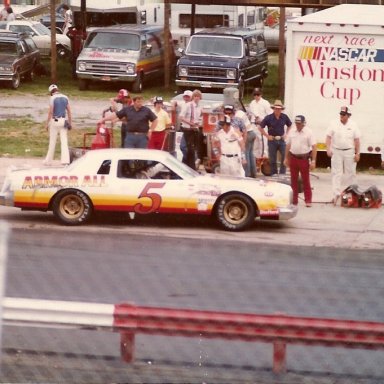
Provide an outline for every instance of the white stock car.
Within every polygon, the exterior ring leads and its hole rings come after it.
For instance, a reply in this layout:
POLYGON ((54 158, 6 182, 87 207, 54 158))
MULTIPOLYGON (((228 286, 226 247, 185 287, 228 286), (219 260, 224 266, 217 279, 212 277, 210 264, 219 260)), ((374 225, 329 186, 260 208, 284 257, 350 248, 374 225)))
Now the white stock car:
POLYGON ((27 210, 53 211, 56 218, 62 223, 68 225, 78 225, 86 222, 94 211, 110 211, 133 212, 137 214, 166 213, 212 215, 225 230, 238 231, 245 229, 253 223, 255 218, 281 220, 293 218, 297 212, 297 207, 292 204, 292 190, 290 186, 277 182, 245 178, 227 177, 209 174, 202 175, 183 164, 167 152, 155 150, 127 149, 115 149, 89 150, 85 155, 66 167, 50 167, 22 169, 9 169, 0 195, 0 205, 12 206, 27 210))

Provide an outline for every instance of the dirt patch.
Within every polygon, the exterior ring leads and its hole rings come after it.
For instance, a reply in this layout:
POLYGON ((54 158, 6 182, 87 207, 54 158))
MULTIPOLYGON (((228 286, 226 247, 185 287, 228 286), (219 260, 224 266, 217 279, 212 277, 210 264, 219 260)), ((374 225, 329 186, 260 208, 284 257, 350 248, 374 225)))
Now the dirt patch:
MULTIPOLYGON (((29 118, 38 123, 46 123, 49 103, 49 97, 38 96, 30 95, 26 95, 8 96, 0 98, 0 108, 1 112, 0 116, 0 120, 13 119, 29 118)), ((70 98, 70 103, 72 111, 74 128, 88 128, 95 127, 97 122, 101 117, 102 113, 109 105, 109 100, 106 96, 105 100, 94 100, 74 98, 70 98)))

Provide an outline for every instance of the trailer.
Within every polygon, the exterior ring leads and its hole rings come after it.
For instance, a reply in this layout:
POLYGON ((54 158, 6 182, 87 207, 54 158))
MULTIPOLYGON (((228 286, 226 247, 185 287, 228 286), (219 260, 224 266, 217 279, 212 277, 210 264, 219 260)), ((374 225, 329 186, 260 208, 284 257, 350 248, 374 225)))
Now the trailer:
POLYGON ((296 18, 287 21, 287 30, 285 94, 286 113, 290 116, 301 114, 305 115, 308 125, 313 131, 317 140, 319 151, 325 151, 326 130, 330 121, 338 117, 341 106, 351 107, 352 116, 362 131, 361 146, 361 153, 375 156, 370 159, 379 164, 384 144, 384 131, 382 126, 384 118, 384 27, 384 7, 379 5, 365 5, 343 4, 319 12, 296 18))

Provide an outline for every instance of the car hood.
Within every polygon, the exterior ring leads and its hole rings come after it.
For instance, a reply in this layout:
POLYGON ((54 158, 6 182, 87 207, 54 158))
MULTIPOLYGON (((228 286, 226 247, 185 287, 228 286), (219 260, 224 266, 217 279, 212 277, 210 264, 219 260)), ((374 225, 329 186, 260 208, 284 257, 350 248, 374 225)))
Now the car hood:
POLYGON ((138 57, 139 52, 130 50, 110 49, 104 49, 84 48, 81 52, 80 57, 79 55, 78 60, 84 60, 105 61, 114 61, 116 60, 126 62, 130 60, 135 59, 138 57))

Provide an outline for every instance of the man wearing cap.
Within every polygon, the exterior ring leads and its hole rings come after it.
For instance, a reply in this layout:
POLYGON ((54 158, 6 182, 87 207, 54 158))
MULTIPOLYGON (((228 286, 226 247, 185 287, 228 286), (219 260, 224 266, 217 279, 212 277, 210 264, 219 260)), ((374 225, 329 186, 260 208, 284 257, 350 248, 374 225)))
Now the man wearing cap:
POLYGON ((300 173, 303 185, 305 203, 307 207, 312 207, 312 191, 310 181, 310 170, 314 170, 316 163, 316 153, 317 155, 316 141, 312 132, 306 125, 305 117, 302 115, 297 115, 295 118, 295 127, 292 128, 287 135, 286 142, 286 152, 284 161, 284 165, 290 168, 291 185, 293 192, 293 204, 298 205, 299 181, 299 175, 300 173))
POLYGON ((336 205, 342 191, 342 179, 344 174, 345 187, 356 183, 356 167, 357 163, 360 159, 360 141, 361 133, 356 123, 350 119, 351 111, 349 107, 343 106, 339 112, 340 118, 332 121, 329 126, 326 133, 326 139, 327 155, 331 158, 333 203, 336 205))
POLYGON ((252 124, 256 125, 257 129, 255 130, 256 134, 256 137, 254 145, 254 153, 256 158, 263 158, 264 156, 268 157, 268 142, 267 138, 260 133, 259 126, 264 117, 273 112, 270 104, 267 100, 262 97, 262 92, 261 88, 254 88, 253 95, 254 99, 249 103, 248 111, 250 115, 250 119, 252 124))
POLYGON ((150 135, 149 139, 148 148, 151 149, 156 149, 163 150, 166 136, 166 129, 171 127, 171 119, 168 113, 164 110, 163 105, 163 98, 157 95, 154 99, 154 112, 157 117, 158 122, 154 130, 150 130, 149 135, 150 135))
POLYGON ((198 90, 194 90, 192 94, 192 98, 191 102, 187 103, 185 108, 181 114, 180 112, 181 130, 183 131, 187 149, 185 158, 183 158, 183 162, 193 169, 195 170, 197 162, 196 159, 196 150, 200 152, 199 144, 199 140, 200 134, 199 129, 202 123, 202 109, 199 103, 202 97, 202 93, 198 90))
POLYGON ((47 132, 49 129, 49 145, 47 154, 45 159, 43 162, 44 165, 50 165, 54 158, 56 143, 58 134, 60 134, 61 150, 61 164, 66 165, 70 164, 70 157, 68 145, 68 138, 67 133, 72 125, 72 115, 68 97, 59 92, 58 86, 54 84, 51 84, 48 89, 51 96, 50 99, 49 108, 46 126, 47 132))
MULTIPOLYGON (((111 106, 109 110, 112 112, 116 112, 120 110, 126 106, 128 106, 132 104, 132 100, 129 93, 127 89, 120 89, 116 97, 111 99, 110 98, 111 106)), ((124 147, 124 143, 126 135, 128 129, 127 124, 125 120, 123 120, 121 124, 121 147, 124 147)))
POLYGON ((120 110, 102 118, 99 123, 103 124, 106 121, 111 121, 113 122, 119 120, 126 119, 127 123, 127 132, 124 144, 124 148, 147 148, 148 144, 148 134, 149 130, 153 131, 157 124, 157 117, 151 109, 143 105, 143 96, 136 96, 132 98, 133 102, 132 105, 127 106, 120 110))
POLYGON ((284 164, 286 146, 285 139, 287 133, 288 133, 292 123, 288 116, 282 112, 285 109, 281 101, 277 99, 272 107, 273 113, 266 116, 264 118, 260 123, 260 133, 268 139, 268 147, 269 159, 271 167, 271 174, 273 175, 278 173, 277 164, 277 153, 280 152, 281 161, 279 174, 286 174, 286 168, 284 164), (268 133, 263 129, 267 127, 268 133))
POLYGON ((220 144, 219 148, 220 154, 220 174, 244 177, 245 175, 244 169, 242 163, 242 152, 244 149, 244 141, 242 136, 238 129, 234 128, 231 124, 231 118, 228 116, 224 116, 224 119, 219 122, 221 129, 215 133, 220 144))

